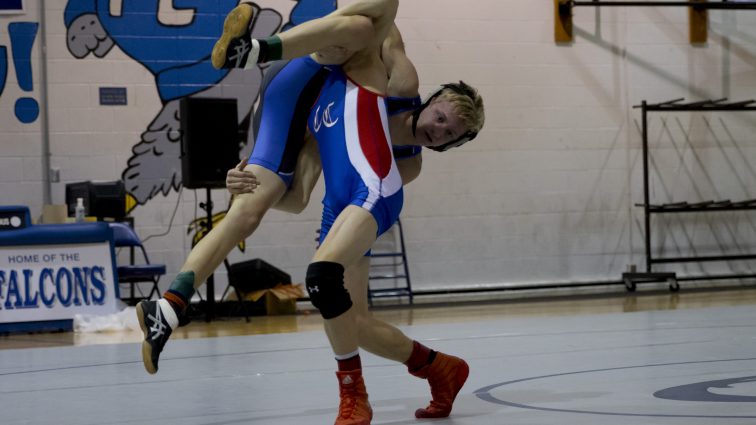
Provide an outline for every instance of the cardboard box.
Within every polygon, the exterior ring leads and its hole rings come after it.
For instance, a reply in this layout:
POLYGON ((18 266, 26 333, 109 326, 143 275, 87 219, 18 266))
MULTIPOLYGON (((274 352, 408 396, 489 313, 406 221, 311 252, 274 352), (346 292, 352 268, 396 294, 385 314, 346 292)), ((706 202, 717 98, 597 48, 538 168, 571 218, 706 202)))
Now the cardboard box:
MULTIPOLYGON (((244 301, 258 304, 263 307, 266 315, 284 315, 296 313, 296 299, 304 297, 303 284, 279 284, 274 287, 243 293, 242 297, 244 301)), ((225 301, 236 301, 237 297, 233 291, 230 291, 225 301)), ((260 308, 254 309, 251 311, 260 310, 260 308)))
POLYGON ((62 224, 67 222, 68 217, 67 215, 68 209, 67 205, 63 204, 46 204, 43 206, 42 217, 39 223, 46 224, 62 224))

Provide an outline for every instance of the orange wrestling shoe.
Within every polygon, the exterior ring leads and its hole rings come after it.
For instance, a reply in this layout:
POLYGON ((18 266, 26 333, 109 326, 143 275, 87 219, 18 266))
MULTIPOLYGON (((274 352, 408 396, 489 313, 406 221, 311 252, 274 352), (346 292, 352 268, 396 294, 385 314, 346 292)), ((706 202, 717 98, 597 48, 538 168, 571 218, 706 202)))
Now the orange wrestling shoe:
POLYGON ((368 400, 368 396, 362 376, 362 373, 360 369, 351 371, 335 372, 339 380, 340 392, 340 402, 338 416, 334 425, 369 425, 372 418, 372 409, 368 400))
POLYGON ((469 374, 469 366, 465 361, 457 357, 437 352, 435 359, 430 365, 427 365, 415 372, 410 372, 415 376, 428 380, 431 389, 432 399, 427 407, 423 408, 417 409, 415 413, 415 418, 439 418, 448 417, 452 409, 453 403, 458 393, 465 383, 469 374))

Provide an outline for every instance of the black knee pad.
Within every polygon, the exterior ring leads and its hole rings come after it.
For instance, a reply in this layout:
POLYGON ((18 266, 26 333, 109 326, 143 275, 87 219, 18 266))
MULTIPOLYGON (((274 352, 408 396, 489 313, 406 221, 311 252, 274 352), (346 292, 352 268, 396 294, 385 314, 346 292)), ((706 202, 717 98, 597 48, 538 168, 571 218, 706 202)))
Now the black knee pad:
POLYGON ((312 303, 320 312, 324 319, 331 319, 340 316, 351 308, 352 302, 349 294, 344 285, 344 267, 338 263, 328 262, 316 262, 309 265, 306 276, 306 286, 312 303))

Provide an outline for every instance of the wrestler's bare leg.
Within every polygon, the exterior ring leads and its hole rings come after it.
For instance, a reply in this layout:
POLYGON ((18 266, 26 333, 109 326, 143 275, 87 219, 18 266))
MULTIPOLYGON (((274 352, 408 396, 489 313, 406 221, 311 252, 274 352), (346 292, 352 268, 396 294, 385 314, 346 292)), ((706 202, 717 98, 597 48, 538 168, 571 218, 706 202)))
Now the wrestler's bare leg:
MULTIPOLYGON (((338 48, 346 52, 353 52, 365 47, 374 36, 374 28, 370 18, 363 16, 349 16, 332 14, 325 17, 305 22, 277 35, 281 43, 281 56, 275 59, 290 59, 310 54, 317 51, 338 48)), ((235 49, 229 50, 229 46, 233 40, 246 35, 255 10, 251 5, 242 3, 231 11, 224 22, 224 32, 214 46, 211 57, 212 64, 217 69, 228 67, 227 60, 227 55, 236 53, 235 49)), ((341 59, 329 60, 330 63, 343 62, 349 56, 342 51, 341 59)), ((233 63, 233 67, 244 67, 246 62, 233 63)))
MULTIPOLYGON (((379 47, 391 29, 398 5, 398 0, 361 0, 334 12, 324 17, 307 21, 263 41, 267 47, 268 43, 274 46, 275 53, 258 55, 260 40, 254 40, 249 37, 249 26, 256 9, 250 4, 242 3, 230 12, 224 23, 224 31, 214 47, 211 57, 212 65, 218 69, 225 67, 251 67, 256 63, 270 60, 291 59, 335 48, 349 52, 353 52, 372 47, 379 47), (243 39, 243 43, 238 43, 236 39, 243 39), (243 60, 238 56, 241 52, 243 60)), ((350 55, 341 55, 340 64, 350 55)))
POLYGON ((373 416, 362 374, 362 368, 358 349, 359 343, 359 326, 357 322, 359 313, 345 287, 345 270, 357 264, 374 243, 377 233, 378 225, 372 214, 365 209, 350 204, 337 217, 315 254, 307 272, 306 283, 311 300, 324 318, 324 327, 338 364, 337 376, 339 383, 340 403, 335 425, 369 424, 373 416))
MULTIPOLYGON (((377 224, 371 213, 362 208, 350 205, 338 216, 325 239, 314 255, 312 262, 328 262, 341 264, 345 269, 353 266, 370 248, 375 241, 377 232, 377 224)), ((355 320, 357 316, 355 309, 351 308, 345 313, 335 318, 325 320, 325 329, 334 352, 337 356, 349 354, 357 350, 359 344, 357 328, 355 320)))
POLYGON ((277 203, 286 191, 286 187, 280 177, 271 171, 260 166, 249 164, 244 169, 253 172, 259 181, 259 185, 253 193, 245 193, 236 196, 225 218, 193 248, 180 271, 185 272, 189 271, 194 272, 194 288, 198 288, 223 261, 231 250, 239 243, 251 235, 257 228, 264 215, 273 205, 277 203))
POLYGON ((221 263, 236 245, 255 231, 264 215, 285 193, 286 187, 282 180, 273 172, 257 165, 248 165, 244 168, 254 173, 259 184, 254 192, 241 194, 235 199, 225 218, 192 249, 180 272, 171 284, 171 288, 158 301, 141 301, 136 308, 136 314, 145 337, 142 346, 142 356, 145 369, 152 374, 157 372, 160 353, 168 340, 173 329, 179 326, 181 314, 187 307, 193 293, 221 263))
POLYGON ((359 330, 358 337, 360 348, 379 356, 402 363, 406 362, 409 358, 413 348, 413 341, 407 337, 397 328, 383 321, 373 318, 368 308, 368 299, 367 295, 370 264, 370 257, 362 256, 356 263, 345 270, 345 285, 351 296, 353 303, 353 309, 356 316, 359 330))
POLYGON ((454 400, 465 382, 469 369, 464 361, 456 357, 437 352, 429 359, 429 348, 409 338, 396 327, 372 317, 368 309, 367 298, 370 258, 366 256, 358 260, 356 264, 345 270, 345 283, 353 302, 353 310, 357 320, 359 347, 379 356, 405 364, 413 375, 428 380, 433 400, 427 407, 416 410, 416 418, 434 418, 445 417, 450 414, 454 400))

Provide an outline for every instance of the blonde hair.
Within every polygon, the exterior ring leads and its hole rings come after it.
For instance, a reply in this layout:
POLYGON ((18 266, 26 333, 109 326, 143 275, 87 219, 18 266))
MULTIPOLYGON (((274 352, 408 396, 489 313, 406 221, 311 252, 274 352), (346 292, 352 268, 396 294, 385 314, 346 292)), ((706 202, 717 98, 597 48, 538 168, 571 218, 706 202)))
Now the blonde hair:
POLYGON ((460 83, 446 84, 438 96, 439 100, 447 101, 452 105, 455 112, 459 116, 466 128, 470 131, 477 133, 482 129, 485 121, 485 114, 483 100, 481 96, 476 89, 460 80, 460 83))

